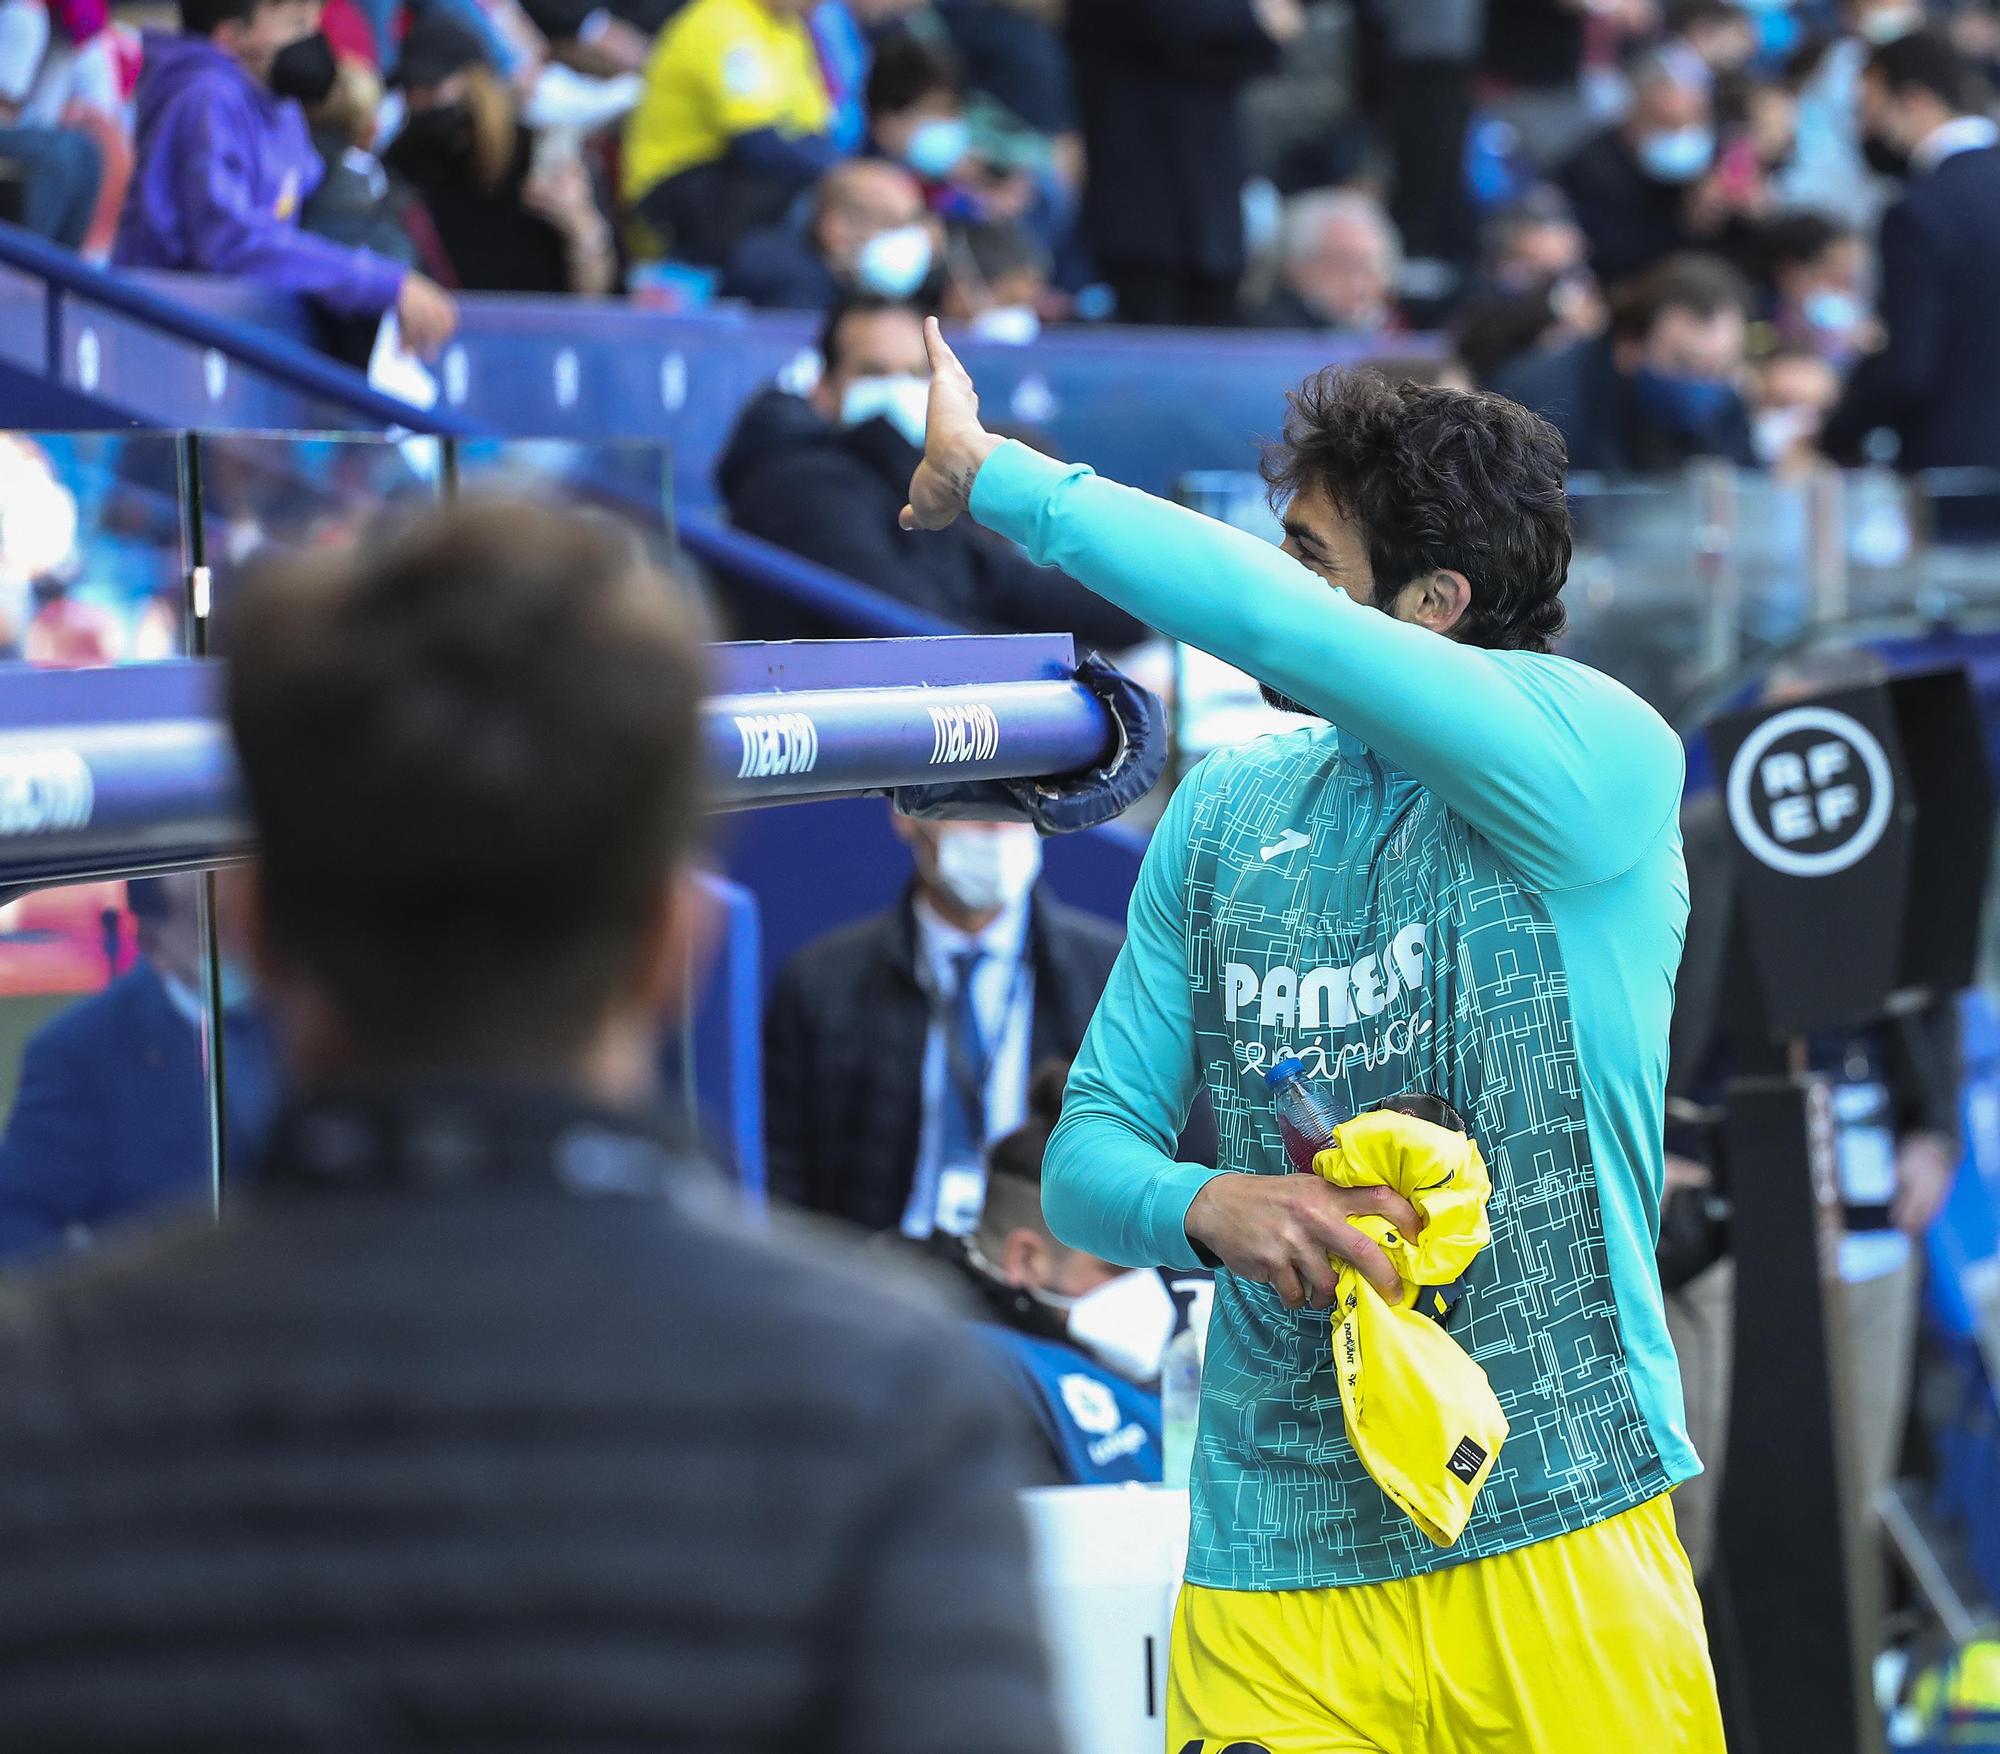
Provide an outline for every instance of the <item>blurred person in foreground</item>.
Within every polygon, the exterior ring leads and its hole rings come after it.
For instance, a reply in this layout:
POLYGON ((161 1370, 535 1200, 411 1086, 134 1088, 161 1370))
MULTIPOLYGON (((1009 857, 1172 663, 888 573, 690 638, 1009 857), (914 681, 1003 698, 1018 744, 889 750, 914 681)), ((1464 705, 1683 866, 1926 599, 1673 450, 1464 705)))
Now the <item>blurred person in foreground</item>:
MULTIPOLYGON (((212 1212, 217 1194, 206 1065, 208 986, 201 955, 200 876, 181 872, 126 886, 139 951, 132 967, 105 988, 42 1025, 24 1047, 17 1095, 0 1146, 0 1261, 24 1262, 97 1240, 133 1220, 199 1206, 212 1212)), ((269 1128, 277 1095, 274 1047, 239 956, 224 951, 221 970, 227 1164, 231 1177, 249 1176, 269 1128)))
POLYGON ((1525 353, 1495 371, 1493 390, 1539 412, 1563 433, 1572 470, 1622 474, 1675 469, 1693 457, 1712 456, 1752 467, 1759 461, 1741 389, 1751 296, 1748 285, 1729 265, 1712 257, 1684 256, 1669 259, 1613 293, 1609 333, 1550 352, 1525 353))
POLYGON ((644 92, 626 127, 621 171, 624 203, 662 251, 679 261, 721 269, 745 234, 781 219, 795 198, 817 182, 841 155, 832 137, 833 104, 808 22, 817 0, 691 0, 661 30, 646 67, 644 92))
POLYGON ((1159 1272, 1126 1270, 1056 1240, 1041 1209, 1041 1172, 1048 1139, 1059 1118, 1068 1062, 1056 1058, 1035 1069, 1023 1124, 994 1143, 987 1155, 986 1191, 976 1228, 964 1239, 960 1263, 988 1315, 979 1332, 997 1352, 1045 1437, 1049 1483, 1079 1485, 1160 1481, 1162 1473, 1162 1407, 1157 1385, 1167 1342, 1176 1329, 1176 1297, 1193 1298, 1193 1287, 1171 1289, 1159 1272))
POLYGON ((1687 903, 1677 818, 1685 762, 1678 738, 1650 707, 1608 677, 1554 654, 1571 545, 1560 435, 1502 398, 1326 370, 1300 386, 1266 470, 1287 533, 1283 548, 988 434, 971 381, 934 326, 928 438, 905 521, 934 529, 969 513, 1176 637, 1243 669, 1314 724, 1213 754, 1181 783, 1148 847, 1121 952, 1075 1065, 1042 1171, 1045 1212, 1059 1239, 1124 1266, 1215 1267, 1186 1578, 1176 1609, 1166 1708, 1168 1749, 1244 1741, 1280 1754, 1413 1746, 1718 1754, 1723 1743, 1700 1606, 1667 1495, 1696 1472, 1655 1261, 1668 1026, 1687 903), (1463 1114, 1493 1173, 1491 1236, 1462 1281, 1472 1318, 1461 1327, 1514 1434, 1500 1452, 1434 1430, 1403 1459, 1407 1490, 1469 1513, 1449 1545, 1425 1533, 1362 1465, 1344 1413, 1330 1309, 1339 1294, 1404 1302, 1398 1268, 1353 1218, 1384 1218, 1413 1235, 1417 1216, 1395 1192, 1292 1173, 1262 1074, 1295 1052, 1343 1117, 1421 1091, 1463 1114), (1173 1138, 1205 1088, 1225 1147, 1216 1170, 1176 1159, 1173 1138))
POLYGON ((986 1149, 1024 1123, 1032 1066, 1074 1053, 1118 951, 1117 929, 1060 901, 1043 879, 1039 833, 1027 823, 921 823, 897 814, 892 825, 914 855, 913 877, 893 907, 819 937, 788 960, 773 984, 764 1017, 768 1183, 775 1197, 876 1233, 900 1233, 914 1240, 964 1236, 978 1220, 986 1188, 986 1149))
POLYGON ((457 325, 457 305, 435 282, 401 262, 304 231, 300 211, 324 176, 297 93, 325 95, 330 49, 318 29, 318 0, 182 0, 180 35, 148 34, 136 103, 136 163, 113 255, 118 266, 212 273, 311 298, 338 317, 374 317, 393 311, 406 346, 421 354, 435 353, 449 340, 457 325))
POLYGON ((531 505, 480 503, 425 517, 357 550, 291 563, 234 594, 226 700, 261 858, 240 899, 295 1089, 249 1199, 223 1217, 55 1277, 13 1307, 0 1347, 13 1499, 0 1518, 12 1550, 61 1556, 18 1574, 34 1600, 0 1629, 0 1731, 9 1747, 318 1749, 851 1750, 1040 1752, 1051 1745, 1014 1500, 1025 1439, 983 1360, 926 1296, 738 1220, 736 1196, 654 1117, 658 1030, 686 993, 701 922, 689 864, 697 831, 700 658, 687 601, 614 526, 531 505))
POLYGON ((1022 633, 1067 632, 1107 651, 1127 648, 1146 638, 1146 629, 1054 569, 1035 565, 1013 547, 968 526, 913 541, 896 526, 909 475, 920 455, 927 390, 922 318, 907 305, 864 295, 847 299, 829 316, 821 337, 823 373, 805 406, 777 391, 760 396, 746 410, 716 467, 732 519, 740 528, 887 594, 971 629, 1022 633))
POLYGON ((1954 467, 2000 467, 2000 333, 1993 322, 1994 290, 2000 283, 2000 128, 1986 112, 1992 93, 1963 56, 1942 35, 1918 31, 1875 49, 1861 77, 1863 136, 1872 160, 1903 179, 1903 192, 1883 218, 1879 248, 1883 344, 1857 365, 1824 434, 1828 454, 1841 462, 1862 457, 1870 434, 1880 428, 1896 435, 1896 465, 1905 472, 1954 467))
POLYGON ((1258 327, 1323 329, 1342 334, 1375 335, 1397 326, 1395 292, 1402 254, 1399 236, 1386 211, 1371 197, 1358 191, 1328 188, 1293 196, 1284 210, 1277 284, 1252 312, 1250 320, 1258 327))
POLYGON ((750 231, 732 250, 722 283, 723 296, 745 299, 759 307, 828 313, 848 292, 859 291, 894 299, 913 299, 934 277, 936 242, 917 179, 902 166, 879 159, 858 159, 835 165, 814 189, 806 215, 750 231))

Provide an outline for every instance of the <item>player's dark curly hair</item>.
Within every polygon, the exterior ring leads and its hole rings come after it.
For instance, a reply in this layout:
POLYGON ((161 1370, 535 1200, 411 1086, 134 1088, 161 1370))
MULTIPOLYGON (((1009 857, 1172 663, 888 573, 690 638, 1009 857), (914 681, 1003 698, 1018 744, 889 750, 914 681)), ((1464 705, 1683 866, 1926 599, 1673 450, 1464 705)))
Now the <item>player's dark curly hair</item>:
POLYGON ((1276 505, 1305 489, 1318 488, 1358 527, 1371 563, 1378 600, 1441 568, 1463 573, 1471 587, 1470 605, 1455 634, 1466 643, 1487 648, 1550 651, 1567 620, 1560 598, 1573 547, 1564 484, 1567 447, 1555 427, 1505 397, 1385 379, 1374 372, 1328 368, 1292 392, 1283 438, 1267 451, 1262 470, 1276 505))

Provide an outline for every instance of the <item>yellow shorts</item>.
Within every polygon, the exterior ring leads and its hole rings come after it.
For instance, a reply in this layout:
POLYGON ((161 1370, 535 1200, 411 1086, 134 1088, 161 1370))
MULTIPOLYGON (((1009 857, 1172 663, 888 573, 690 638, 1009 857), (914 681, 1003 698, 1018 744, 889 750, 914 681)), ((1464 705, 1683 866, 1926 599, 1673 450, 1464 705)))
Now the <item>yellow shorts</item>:
POLYGON ((1408 1580, 1312 1591, 1254 1592, 1183 1586, 1174 1619, 1167 1705, 1167 1754, 1604 1754, 1721 1754, 1724 1742, 1699 1599, 1665 1494, 1605 1522, 1558 1538, 1408 1580))

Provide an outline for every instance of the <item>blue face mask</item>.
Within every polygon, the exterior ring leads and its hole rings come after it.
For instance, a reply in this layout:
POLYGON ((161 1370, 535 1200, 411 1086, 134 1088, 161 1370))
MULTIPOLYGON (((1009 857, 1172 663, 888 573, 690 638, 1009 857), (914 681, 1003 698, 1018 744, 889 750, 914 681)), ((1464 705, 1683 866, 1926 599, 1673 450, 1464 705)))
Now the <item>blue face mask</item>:
POLYGON ((1807 324, 1817 330, 1840 335, 1854 328, 1862 319, 1863 311, 1859 301, 1850 294, 1836 289, 1824 289, 1809 295, 1803 302, 1802 313, 1807 324))
POLYGON ((862 246, 856 264, 856 277, 865 289, 891 299, 906 299, 914 294, 930 274, 934 259, 930 233, 918 222, 876 234, 862 246))
POLYGON ((1647 135, 1638 142, 1637 152, 1640 163, 1648 175, 1658 181, 1677 184, 1691 182, 1707 170, 1714 156, 1715 141, 1712 129, 1695 125, 1680 129, 1647 135))
POLYGON ((905 161, 918 175, 932 182, 942 181, 955 171, 971 147, 971 129, 962 119, 935 118, 921 123, 914 132, 905 150, 905 161))
POLYGON ((1709 433, 1738 402, 1738 392, 1728 381, 1662 373, 1643 367, 1631 379, 1640 408, 1650 419, 1685 437, 1698 437, 1709 433))

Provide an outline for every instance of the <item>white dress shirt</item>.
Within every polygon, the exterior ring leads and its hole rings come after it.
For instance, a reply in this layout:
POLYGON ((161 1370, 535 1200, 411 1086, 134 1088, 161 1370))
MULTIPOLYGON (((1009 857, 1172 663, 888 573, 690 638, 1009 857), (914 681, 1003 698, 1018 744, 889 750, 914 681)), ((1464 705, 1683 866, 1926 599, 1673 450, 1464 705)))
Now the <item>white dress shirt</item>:
POLYGON ((1964 115, 1944 123, 1923 139, 1911 153, 1911 169, 1921 175, 1932 172, 1947 159, 1960 153, 1988 148, 2000 143, 2000 125, 1983 115, 1964 115))
POLYGON ((984 1092, 986 1142, 991 1142, 1018 1128, 1025 1117, 1034 1002, 1032 969, 1026 956, 1030 901, 1026 896, 1004 910, 979 933, 967 933, 943 921, 920 893, 915 903, 919 971, 932 1000, 921 1074, 922 1115, 916 1175, 901 1229, 919 1239, 940 1230, 963 1235, 976 1224, 984 1194, 984 1163, 942 1164, 945 1101, 958 1099, 951 1086, 947 1035, 957 1005, 955 956, 975 946, 985 953, 973 973, 973 1003, 983 1036, 993 1050, 984 1092))

